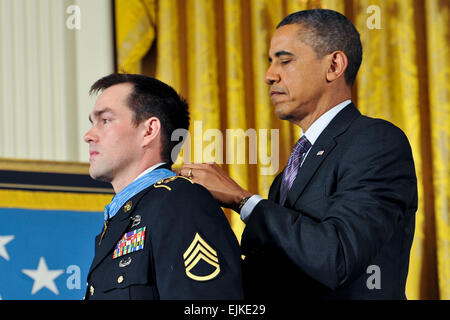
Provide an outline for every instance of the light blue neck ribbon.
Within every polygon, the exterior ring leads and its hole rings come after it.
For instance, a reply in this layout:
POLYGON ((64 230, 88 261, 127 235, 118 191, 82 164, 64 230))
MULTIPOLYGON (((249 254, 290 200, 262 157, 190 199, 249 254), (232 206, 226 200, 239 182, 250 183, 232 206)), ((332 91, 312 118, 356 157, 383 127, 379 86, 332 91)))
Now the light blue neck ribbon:
POLYGON ((154 184, 159 180, 177 175, 173 171, 163 168, 157 168, 142 176, 137 179, 128 185, 121 191, 114 196, 110 204, 106 205, 104 211, 104 219, 107 220, 113 217, 125 203, 125 202, 138 193, 150 186, 154 184))

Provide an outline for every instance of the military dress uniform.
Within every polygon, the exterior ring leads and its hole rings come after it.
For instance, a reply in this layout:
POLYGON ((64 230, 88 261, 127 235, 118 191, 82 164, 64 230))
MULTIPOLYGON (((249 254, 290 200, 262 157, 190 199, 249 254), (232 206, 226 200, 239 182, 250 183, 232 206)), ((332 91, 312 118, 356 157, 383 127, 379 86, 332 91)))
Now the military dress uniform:
POLYGON ((212 196, 206 189, 186 178, 176 176, 161 180, 131 197, 113 218, 109 220, 95 240, 95 255, 88 275, 85 299, 148 299, 152 300, 163 299, 243 299, 239 244, 224 214, 212 196))

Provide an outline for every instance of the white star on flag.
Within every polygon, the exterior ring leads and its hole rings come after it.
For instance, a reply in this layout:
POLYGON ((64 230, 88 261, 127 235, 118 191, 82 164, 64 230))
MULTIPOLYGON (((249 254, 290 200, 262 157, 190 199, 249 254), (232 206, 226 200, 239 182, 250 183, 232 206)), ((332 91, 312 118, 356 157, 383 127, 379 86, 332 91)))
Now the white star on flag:
POLYGON ((7 252, 5 247, 6 245, 7 244, 14 239, 14 236, 10 235, 8 236, 0 236, 0 256, 9 261, 9 257, 8 252, 7 252))
POLYGON ((49 270, 45 261, 44 257, 40 257, 40 258, 37 270, 27 269, 22 269, 22 272, 33 279, 34 282, 31 293, 33 295, 38 291, 45 287, 57 295, 59 294, 58 289, 54 282, 55 279, 63 273, 63 270, 49 270))

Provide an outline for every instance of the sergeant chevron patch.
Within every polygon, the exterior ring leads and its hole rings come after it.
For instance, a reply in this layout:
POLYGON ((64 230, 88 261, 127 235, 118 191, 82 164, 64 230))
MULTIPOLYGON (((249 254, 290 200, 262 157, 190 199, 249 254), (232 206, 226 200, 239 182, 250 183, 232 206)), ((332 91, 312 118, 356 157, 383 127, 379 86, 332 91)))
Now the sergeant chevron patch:
POLYGON ((220 266, 218 258, 217 253, 212 247, 208 245, 202 237, 196 232, 194 239, 188 248, 183 255, 186 271, 186 275, 190 278, 197 281, 205 281, 210 280, 217 276, 220 272, 220 266), (205 268, 205 264, 200 262, 202 261, 207 264, 207 268, 205 268), (202 264, 204 266, 199 266, 202 264), (206 274, 202 273, 206 272, 206 274))

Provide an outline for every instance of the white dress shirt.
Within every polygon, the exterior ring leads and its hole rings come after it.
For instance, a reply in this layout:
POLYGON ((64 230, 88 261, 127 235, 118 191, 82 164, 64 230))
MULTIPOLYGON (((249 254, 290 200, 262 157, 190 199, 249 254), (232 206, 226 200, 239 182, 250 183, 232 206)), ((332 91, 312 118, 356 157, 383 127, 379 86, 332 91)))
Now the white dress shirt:
POLYGON ((161 162, 159 163, 158 163, 150 167, 144 171, 137 177, 132 181, 134 181, 141 177, 142 176, 152 171, 161 165, 165 164, 165 162, 161 162))
MULTIPOLYGON (((311 149, 315 142, 323 131, 328 125, 335 116, 345 107, 351 103, 351 100, 346 100, 332 108, 321 116, 320 118, 316 120, 304 134, 312 145, 301 162, 300 167, 302 166, 311 149)), ((253 210, 256 206, 263 198, 258 195, 254 195, 249 198, 242 208, 240 214, 241 220, 245 223, 247 222, 249 217, 253 210)))

